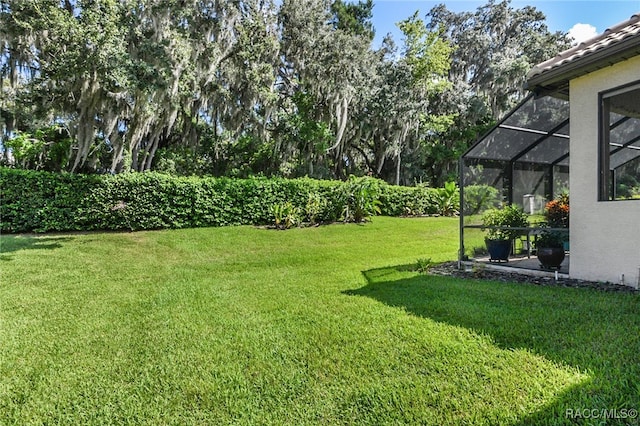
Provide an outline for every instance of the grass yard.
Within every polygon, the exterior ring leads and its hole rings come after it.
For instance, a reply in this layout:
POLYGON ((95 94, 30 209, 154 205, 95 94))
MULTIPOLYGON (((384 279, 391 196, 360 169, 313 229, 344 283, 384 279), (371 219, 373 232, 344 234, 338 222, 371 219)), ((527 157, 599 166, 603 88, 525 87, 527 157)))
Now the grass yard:
POLYGON ((584 424, 599 424, 592 409, 619 410, 606 413, 620 417, 607 423, 638 424, 632 410, 640 409, 640 298, 635 295, 602 293, 587 289, 549 288, 421 275, 411 267, 420 257, 442 262, 456 258, 458 220, 446 218, 404 219, 379 217, 366 226, 342 225, 281 231, 242 227, 80 235, 2 236, 0 260, 0 425, 8 424, 275 424, 381 424, 478 425, 561 424, 575 422, 575 413, 585 415, 584 424))

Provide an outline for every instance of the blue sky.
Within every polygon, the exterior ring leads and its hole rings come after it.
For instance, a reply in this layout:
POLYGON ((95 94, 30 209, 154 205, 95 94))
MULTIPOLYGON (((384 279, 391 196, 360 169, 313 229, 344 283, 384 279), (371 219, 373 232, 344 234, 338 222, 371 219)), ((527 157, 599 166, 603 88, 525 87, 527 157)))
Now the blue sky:
MULTIPOLYGON (((604 0, 598 1, 590 0, 540 0, 536 1, 512 0, 511 6, 515 8, 521 8, 527 5, 533 6, 542 11, 546 16, 546 22, 551 31, 569 31, 574 27, 575 38, 582 38, 601 33, 608 28, 631 17, 635 13, 640 12, 640 0, 604 0)), ((376 31, 376 37, 374 41, 374 47, 378 47, 385 34, 391 32, 397 44, 401 46, 402 40, 401 33, 394 24, 405 19, 418 10, 421 18, 437 4, 444 3, 448 9, 455 12, 468 11, 474 11, 480 6, 484 5, 488 1, 450 0, 437 1, 417 0, 374 0, 373 17, 372 21, 376 31)))

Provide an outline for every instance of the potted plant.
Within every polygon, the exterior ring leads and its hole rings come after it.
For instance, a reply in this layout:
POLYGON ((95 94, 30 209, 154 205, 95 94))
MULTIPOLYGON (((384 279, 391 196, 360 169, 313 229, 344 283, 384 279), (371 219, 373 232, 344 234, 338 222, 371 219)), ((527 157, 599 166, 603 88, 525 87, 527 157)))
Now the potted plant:
POLYGON ((544 214, 546 223, 551 227, 560 228, 569 228, 569 215, 570 211, 569 202, 569 196, 567 193, 563 193, 555 199, 548 202, 545 206, 544 214))
POLYGON ((536 248, 538 260, 540 261, 540 264, 543 269, 559 269, 565 257, 564 242, 565 237, 561 231, 555 231, 543 229, 534 242, 536 248))
POLYGON ((535 243, 538 259, 543 269, 558 269, 565 258, 565 247, 568 243, 567 239, 568 233, 557 230, 545 229, 544 227, 553 228, 569 228, 569 214, 570 210, 569 203, 569 196, 565 193, 550 201, 546 204, 544 213, 545 217, 545 223, 540 235, 536 238, 535 243))
POLYGON ((485 243, 490 256, 490 261, 507 261, 511 252, 512 242, 515 238, 522 234, 523 230, 513 228, 524 228, 529 226, 528 221, 528 217, 521 208, 514 205, 508 205, 499 209, 490 209, 485 212, 482 217, 483 228, 487 233, 485 239, 485 243))

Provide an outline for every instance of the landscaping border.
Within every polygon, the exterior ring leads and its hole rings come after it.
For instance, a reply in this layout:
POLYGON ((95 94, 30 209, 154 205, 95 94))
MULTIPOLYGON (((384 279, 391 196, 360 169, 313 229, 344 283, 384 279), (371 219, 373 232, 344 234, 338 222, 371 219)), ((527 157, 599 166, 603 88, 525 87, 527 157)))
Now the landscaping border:
POLYGON ((117 230, 134 230, 239 225, 265 225, 273 223, 273 205, 289 203, 304 216, 308 216, 310 199, 314 201, 314 222, 331 222, 341 220, 346 206, 358 201, 360 187, 375 188, 365 196, 374 197, 380 214, 390 216, 435 214, 438 210, 437 195, 439 190, 423 186, 407 187, 389 185, 380 180, 367 177, 350 179, 346 182, 309 179, 259 178, 239 179, 204 177, 176 177, 158 173, 127 173, 116 175, 87 175, 0 168, 0 231, 10 233, 66 231, 117 230))

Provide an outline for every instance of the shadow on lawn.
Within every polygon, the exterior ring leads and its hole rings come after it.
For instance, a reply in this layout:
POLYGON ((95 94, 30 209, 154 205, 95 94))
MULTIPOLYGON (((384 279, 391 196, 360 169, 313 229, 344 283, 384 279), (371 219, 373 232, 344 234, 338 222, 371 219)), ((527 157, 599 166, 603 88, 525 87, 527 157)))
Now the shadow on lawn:
POLYGON ((23 250, 54 250, 62 247, 62 243, 63 243, 72 239, 71 237, 39 237, 20 235, 3 235, 0 239, 0 260, 7 261, 13 258, 7 254, 23 250))
MULTIPOLYGON (((491 337, 496 345, 504 349, 525 348, 555 362, 576 367, 592 376, 593 380, 569 389, 541 410, 522 420, 520 424, 572 423, 566 416, 566 410, 591 409, 640 409, 640 296, 632 294, 607 293, 596 290, 503 283, 438 276, 422 275, 405 278, 410 265, 377 269, 362 272, 369 284, 359 289, 346 291, 346 294, 370 297, 390 306, 400 307, 415 315, 456 326, 460 326, 491 337)), ((638 424, 639 418, 623 420, 621 424, 638 424)), ((585 419, 588 423, 595 419, 585 419)))

